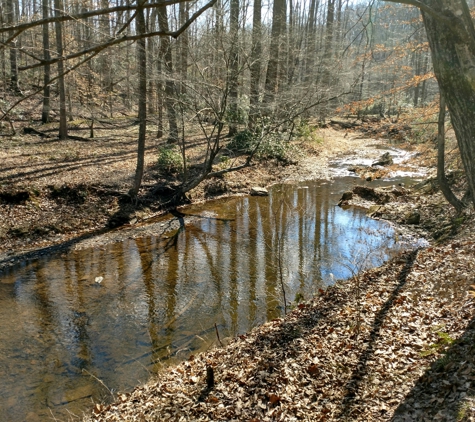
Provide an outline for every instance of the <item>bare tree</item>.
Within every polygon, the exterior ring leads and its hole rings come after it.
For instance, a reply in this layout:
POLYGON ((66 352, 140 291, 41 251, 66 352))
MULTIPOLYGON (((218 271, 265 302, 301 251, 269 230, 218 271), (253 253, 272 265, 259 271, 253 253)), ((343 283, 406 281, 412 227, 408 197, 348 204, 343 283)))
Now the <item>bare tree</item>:
MULTIPOLYGON (((49 81, 51 77, 51 68, 49 64, 44 65, 44 78, 43 80, 44 84, 43 97, 42 120, 43 123, 48 123, 50 116, 50 88, 49 81)), ((49 30, 47 22, 43 26, 43 54, 45 62, 49 62, 51 57, 50 52, 49 30)), ((42 11, 43 19, 47 19, 49 14, 49 0, 42 0, 42 11)))
POLYGON ((280 52, 281 36, 284 30, 286 22, 286 0, 274 0, 273 9, 273 13, 269 59, 267 67, 265 86, 264 103, 266 104, 270 104, 274 101, 278 86, 279 64, 280 52))
POLYGON ((250 66, 250 100, 249 123, 249 127, 251 130, 254 126, 259 113, 258 107, 259 103, 260 87, 260 81, 262 65, 262 31, 261 27, 262 25, 261 20, 262 0, 254 0, 253 7, 252 47, 250 58, 251 61, 250 66))
POLYGON ((238 98, 238 87, 239 65, 238 41, 239 21, 239 0, 230 0, 230 40, 231 44, 228 71, 229 97, 228 99, 229 103, 229 136, 234 136, 237 132, 238 98))
POLYGON ((445 125, 446 103, 442 94, 440 97, 440 108, 438 122, 438 150, 437 173, 437 177, 441 191, 448 202, 460 213, 464 204, 455 196, 448 183, 445 173, 445 125))
MULTIPOLYGON (((137 162, 134 183, 132 188, 129 193, 134 198, 136 198, 141 185, 144 169, 145 142, 146 134, 147 104, 147 58, 146 41, 144 37, 137 42, 137 56, 139 75, 139 86, 138 111, 139 129, 137 155, 137 162)), ((146 28, 144 10, 142 6, 137 9, 137 30, 140 35, 146 33, 146 28)), ((142 0, 140 4, 143 4, 146 0, 142 0)))
MULTIPOLYGON (((21 93, 19 86, 18 75, 17 52, 17 47, 16 45, 17 41, 14 37, 15 32, 13 28, 9 32, 9 36, 10 40, 9 44, 10 58, 10 89, 17 94, 21 93)), ((13 0, 5 0, 5 15, 7 23, 12 26, 15 21, 15 9, 13 0)))
MULTIPOLYGON (((175 83, 173 77, 173 62, 170 39, 171 38, 165 36, 160 39, 160 60, 162 60, 162 70, 165 76, 165 104, 167 111, 169 127, 168 143, 174 143, 178 141, 178 129, 176 112, 175 107, 175 100, 176 95, 175 88, 175 83)), ((169 32, 168 14, 166 6, 160 6, 158 9, 158 18, 160 31, 169 32)))
MULTIPOLYGON (((66 107, 66 98, 64 73, 64 62, 60 59, 57 64, 58 72, 59 107, 60 112, 59 137, 60 141, 66 139, 68 135, 66 107)), ((59 20, 55 22, 56 41, 56 45, 58 57, 63 57, 63 43, 62 24, 59 20)), ((63 9, 62 0, 54 0, 55 16, 58 17, 62 14, 63 9)))

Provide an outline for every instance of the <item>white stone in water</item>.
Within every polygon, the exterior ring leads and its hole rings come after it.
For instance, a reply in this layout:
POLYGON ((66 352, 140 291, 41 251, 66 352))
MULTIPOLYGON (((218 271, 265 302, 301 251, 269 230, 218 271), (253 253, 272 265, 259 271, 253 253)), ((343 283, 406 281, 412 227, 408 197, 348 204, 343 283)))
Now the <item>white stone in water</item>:
POLYGON ((95 282, 97 283, 101 283, 103 281, 103 277, 101 276, 99 276, 95 278, 95 282))
POLYGON ((252 187, 250 191, 250 194, 253 196, 268 196, 268 194, 269 194, 267 189, 260 187, 252 187))

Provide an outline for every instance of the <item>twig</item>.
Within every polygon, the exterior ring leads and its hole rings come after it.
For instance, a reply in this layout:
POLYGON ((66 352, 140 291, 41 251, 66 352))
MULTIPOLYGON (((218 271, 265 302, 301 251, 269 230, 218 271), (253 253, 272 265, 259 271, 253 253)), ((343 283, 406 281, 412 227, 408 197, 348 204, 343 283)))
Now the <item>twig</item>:
POLYGON ((218 328, 216 323, 214 324, 215 328, 217 337, 219 342, 222 347, 223 345, 223 343, 221 342, 219 333, 218 328))
POLYGON ((103 381, 85 369, 82 369, 82 372, 87 374, 96 380, 105 387, 112 397, 114 399, 116 398, 112 392, 103 381))

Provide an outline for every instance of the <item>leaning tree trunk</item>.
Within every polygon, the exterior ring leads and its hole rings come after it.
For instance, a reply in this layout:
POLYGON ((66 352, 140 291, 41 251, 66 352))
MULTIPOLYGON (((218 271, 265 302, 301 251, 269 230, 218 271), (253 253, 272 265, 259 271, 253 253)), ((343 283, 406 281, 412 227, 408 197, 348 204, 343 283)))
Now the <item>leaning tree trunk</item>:
POLYGON ((445 176, 445 119, 446 105, 444 96, 441 93, 440 98, 440 107, 438 123, 438 150, 437 173, 437 177, 441 191, 448 202, 455 208, 458 213, 462 212, 463 204, 455 195, 452 191, 445 176))
POLYGON ((475 206, 475 31, 466 0, 426 0, 425 4, 431 7, 431 10, 422 11, 423 18, 431 51, 434 69, 441 91, 446 99, 466 174, 472 199, 475 206))

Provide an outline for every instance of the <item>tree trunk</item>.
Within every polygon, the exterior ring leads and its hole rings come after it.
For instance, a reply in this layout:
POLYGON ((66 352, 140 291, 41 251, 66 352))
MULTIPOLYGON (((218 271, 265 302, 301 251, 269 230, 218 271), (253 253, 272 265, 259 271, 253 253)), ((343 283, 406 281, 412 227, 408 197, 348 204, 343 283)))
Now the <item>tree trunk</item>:
POLYGON ((228 73, 228 84, 229 124, 229 136, 234 136, 237 132, 238 104, 238 81, 239 65, 238 42, 239 16, 239 0, 231 0, 230 5, 230 40, 231 44, 230 53, 230 57, 228 73))
MULTIPOLYGON (((139 134, 138 139, 137 160, 136 171, 133 186, 129 194, 134 198, 138 197, 137 196, 141 185, 144 169, 145 142, 146 130, 147 106, 147 68, 146 45, 145 37, 137 41, 137 55, 139 74, 139 84, 138 95, 139 93, 138 106, 139 134)), ((141 6, 137 11, 136 21, 137 25, 137 31, 140 35, 146 33, 146 28, 144 10, 141 6)))
MULTIPOLYGON (((163 62, 163 69, 165 76, 165 104, 167 111, 169 126, 169 130, 168 143, 174 143, 178 141, 178 131, 176 111, 174 107, 175 85, 172 78, 173 64, 170 37, 162 37, 160 40, 160 48, 161 56, 160 58, 163 62)), ((159 27, 161 31, 169 31, 168 16, 166 5, 158 8, 158 13, 159 27)))
MULTIPOLYGON (((10 59, 10 86, 13 92, 17 94, 21 93, 19 86, 18 79, 17 49, 16 42, 17 44, 18 40, 14 40, 9 43, 10 59)), ((5 5, 6 17, 6 23, 12 26, 15 24, 15 10, 13 0, 6 0, 5 5)), ((9 32, 9 37, 13 36, 15 31, 13 30, 9 32)))
MULTIPOLYGON (((65 89, 64 72, 64 63, 60 60, 57 65, 59 78, 58 79, 58 85, 60 105, 60 113, 59 136, 59 140, 64 140, 68 137, 67 122, 66 97, 65 89)), ((55 22, 56 39, 57 49, 57 53, 59 57, 63 56, 62 22, 55 22)), ((54 0, 55 14, 58 17, 62 15, 63 6, 61 0, 54 0)))
POLYGON ((440 96, 440 107, 438 123, 438 150, 437 173, 437 177, 441 191, 448 202, 455 208, 458 213, 460 213, 463 207, 462 203, 455 195, 452 191, 447 181, 445 174, 445 118, 446 104, 442 93, 440 96))
POLYGON ((254 0, 253 11, 252 45, 250 71, 250 104, 249 119, 248 123, 249 129, 253 129, 255 125, 258 116, 259 98, 259 89, 261 70, 262 43, 261 40, 262 34, 261 25, 261 18, 262 0, 254 0))
POLYGON ((467 178, 472 199, 475 206, 475 70, 475 31, 466 0, 429 0, 425 1, 437 14, 433 15, 423 11, 422 14, 431 51, 434 69, 441 91, 447 102, 467 178))
POLYGON ((269 105, 273 102, 277 92, 278 84, 280 49, 280 39, 285 24, 286 8, 286 0, 274 0, 273 11, 273 16, 271 32, 270 56, 267 68, 265 87, 264 103, 269 105))
MULTIPOLYGON (((189 40, 188 31, 183 32, 178 39, 180 48, 180 64, 179 69, 181 81, 180 86, 180 93, 185 95, 186 91, 186 86, 188 66, 188 52, 189 40)), ((180 27, 184 25, 189 19, 189 2, 185 3, 180 3, 179 8, 179 17, 180 27)))
MULTIPOLYGON (((109 92, 112 88, 112 61, 110 57, 111 51, 107 50, 102 53, 100 58, 101 76, 101 81, 102 87, 105 92, 109 92)), ((110 38, 111 32, 109 17, 107 15, 99 18, 99 26, 102 37, 110 38)), ((109 0, 100 0, 100 7, 104 9, 109 7, 109 0)))
POLYGON ((325 38, 324 50, 323 63, 323 85, 325 89, 329 89, 332 85, 333 81, 331 69, 331 61, 333 50, 332 46, 333 46, 334 19, 335 15, 334 10, 335 0, 328 0, 328 4, 326 21, 325 38))
POLYGON ((314 68, 316 49, 316 15, 318 11, 319 5, 319 0, 311 0, 309 14, 307 23, 306 58, 305 81, 308 82, 314 77, 314 68))
MULTIPOLYGON (((51 68, 49 64, 44 65, 44 83, 43 98, 42 119, 42 123, 48 123, 50 118, 49 114, 50 112, 50 87, 49 83, 51 76, 51 68)), ((49 61, 51 57, 50 52, 50 46, 49 37, 48 24, 43 24, 43 53, 45 61, 49 61)), ((49 14, 48 12, 49 6, 49 0, 42 0, 42 14, 43 20, 47 18, 49 14)))

